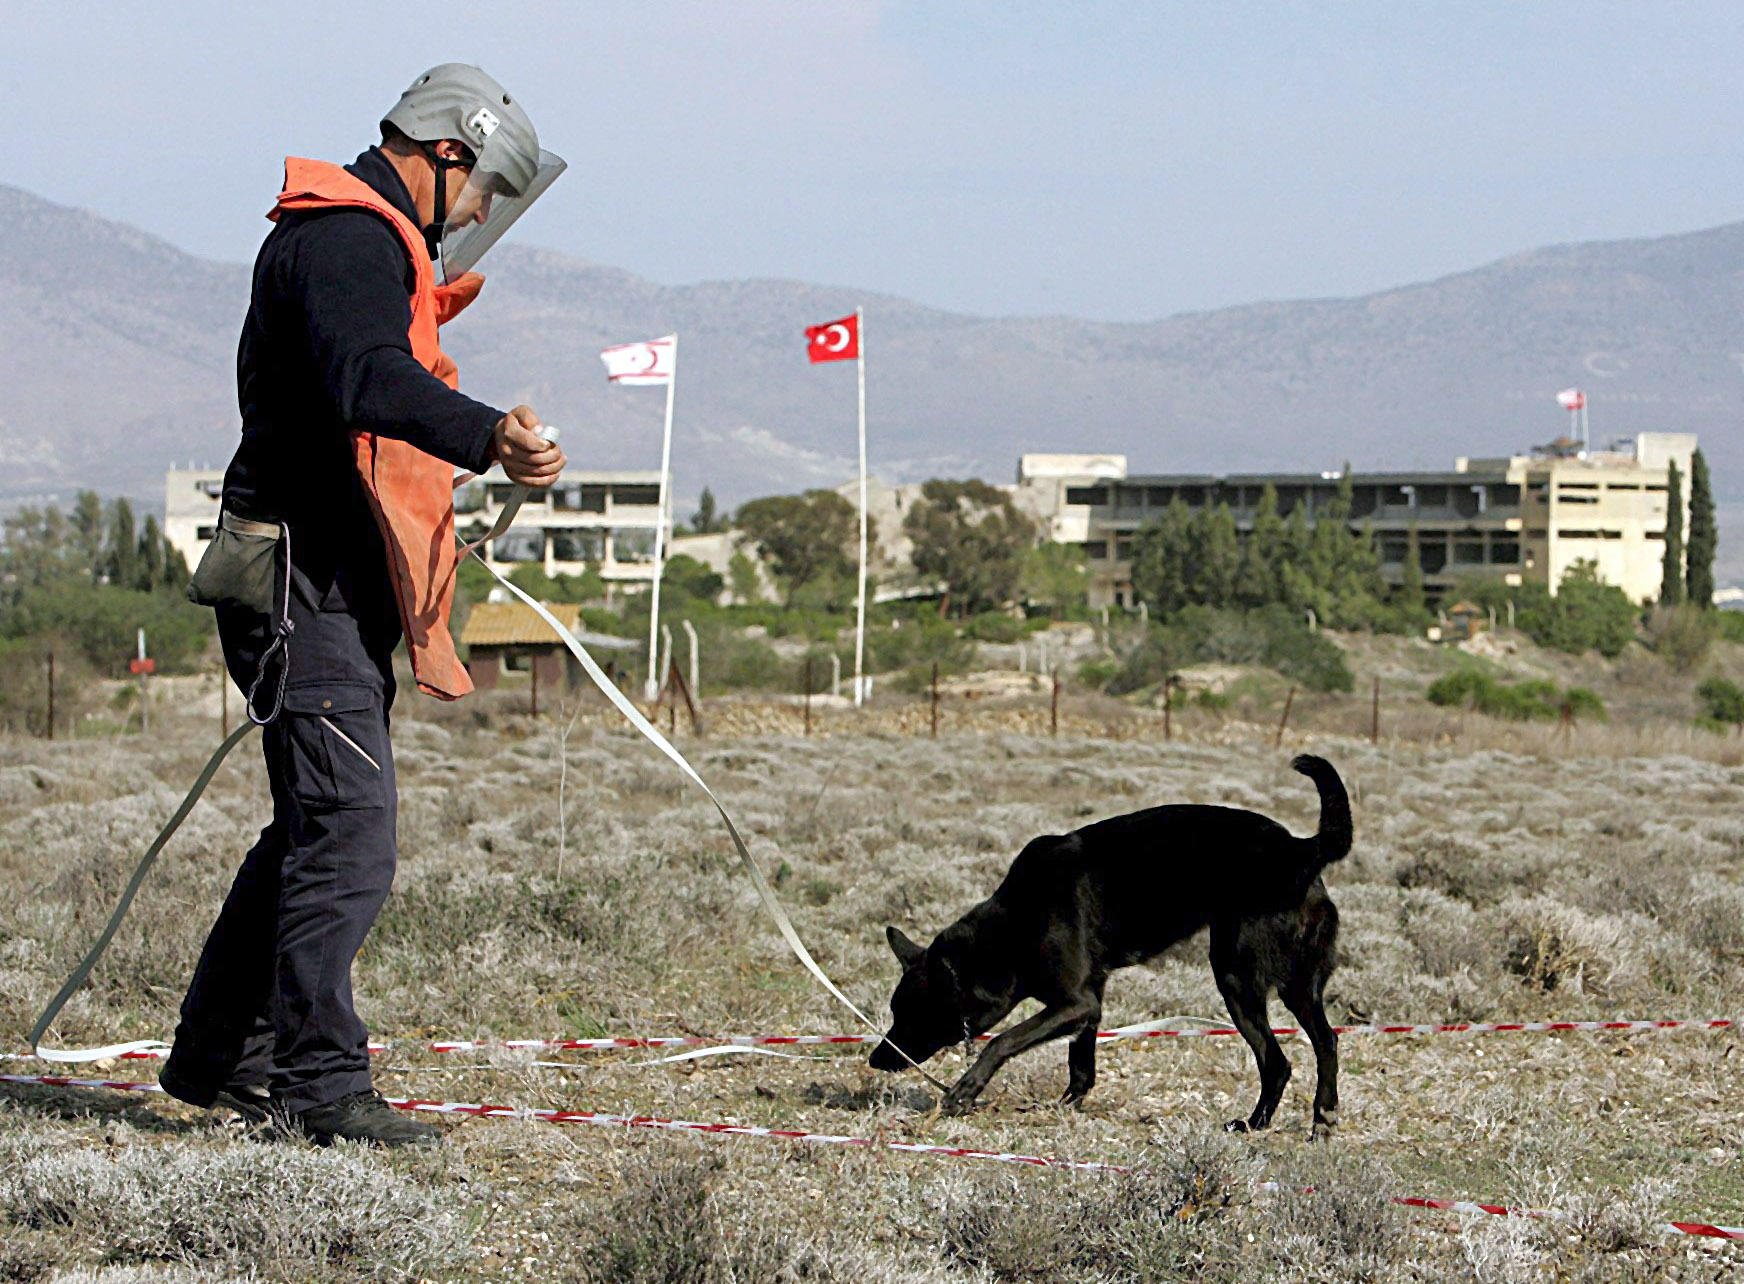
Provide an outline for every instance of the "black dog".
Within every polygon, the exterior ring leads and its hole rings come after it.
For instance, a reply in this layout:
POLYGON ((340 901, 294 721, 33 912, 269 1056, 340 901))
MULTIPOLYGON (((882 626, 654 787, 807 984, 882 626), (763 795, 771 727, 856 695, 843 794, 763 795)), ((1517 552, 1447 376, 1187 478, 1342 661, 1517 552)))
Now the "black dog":
POLYGON ((1094 1084, 1096 1038, 1106 977, 1112 970, 1144 961, 1209 924, 1211 963, 1231 1018, 1256 1056, 1261 1092, 1249 1119, 1230 1122, 1230 1130, 1263 1129, 1269 1124, 1292 1070, 1269 1026, 1266 995, 1274 988, 1308 1034, 1317 1058, 1314 1131, 1323 1135, 1337 1120, 1337 1045, 1323 1008, 1323 989, 1333 968, 1338 916, 1319 875, 1351 849, 1352 827, 1348 798, 1337 771, 1324 759, 1303 754, 1291 766, 1314 781, 1321 797, 1319 832, 1297 839, 1275 821, 1252 811, 1201 805, 1160 806, 1092 824, 1065 836, 1042 836, 1027 843, 996 890, 922 949, 893 926, 886 935, 904 970, 891 1002, 894 1024, 869 1058, 873 1068, 895 1071, 908 1066, 897 1046, 917 1063, 991 1028, 1025 998, 1036 998, 1045 1008, 996 1037, 949 1092, 944 1107, 954 1114, 969 1108, 1004 1061, 1050 1039, 1071 1035, 1066 1103, 1079 1101, 1094 1084))

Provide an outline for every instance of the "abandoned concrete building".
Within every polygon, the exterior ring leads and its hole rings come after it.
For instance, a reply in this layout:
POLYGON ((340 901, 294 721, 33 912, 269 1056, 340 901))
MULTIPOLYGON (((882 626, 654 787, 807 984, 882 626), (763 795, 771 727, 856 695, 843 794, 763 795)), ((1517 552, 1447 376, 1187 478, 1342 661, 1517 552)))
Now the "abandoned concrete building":
MULTIPOLYGON (((1694 434, 1643 433, 1603 451, 1582 450, 1573 442, 1559 442, 1529 454, 1502 458, 1459 458, 1448 472, 1352 472, 1352 524, 1373 531, 1385 576, 1396 584, 1403 570, 1410 534, 1415 528, 1426 592, 1439 597, 1473 574, 1496 575, 1511 585, 1538 581, 1554 591, 1575 561, 1592 560, 1602 581, 1619 586, 1638 603, 1656 597, 1661 583, 1670 463, 1676 462, 1683 477, 1686 530, 1690 460, 1697 444, 1694 434)), ((1339 486, 1339 474, 1126 474, 1122 456, 1025 456, 1012 494, 1019 505, 1045 521, 1049 537, 1084 547, 1092 574, 1091 603, 1131 604, 1131 552, 1135 533, 1178 498, 1191 509, 1228 503, 1241 532, 1249 530, 1264 487, 1274 488, 1282 515, 1303 504, 1311 520, 1331 502, 1339 486), (1096 465, 1073 471, 1078 460, 1096 465)))

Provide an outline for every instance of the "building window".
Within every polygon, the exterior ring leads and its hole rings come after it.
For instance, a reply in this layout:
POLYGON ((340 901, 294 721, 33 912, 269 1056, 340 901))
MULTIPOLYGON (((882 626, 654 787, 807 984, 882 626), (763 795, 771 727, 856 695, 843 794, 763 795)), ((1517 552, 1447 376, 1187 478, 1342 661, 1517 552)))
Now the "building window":
POLYGON ((1089 487, 1066 487, 1066 504, 1076 506, 1105 506, 1108 502, 1108 489, 1102 486, 1093 486, 1089 487))
POLYGON ((1130 558, 1132 553, 1132 540, 1124 539, 1116 541, 1115 560, 1126 560, 1130 558))
POLYGON ((596 563, 602 561, 605 555, 604 532, 599 530, 553 530, 551 534, 553 556, 556 561, 596 563))
POLYGON ((512 528, 492 543, 491 555, 494 560, 501 562, 525 562, 542 561, 544 554, 544 532, 540 529, 512 528))
POLYGON ((616 505, 657 507, 659 503, 659 487, 655 485, 618 485, 612 489, 611 500, 616 505))
POLYGON ((603 484, 567 484, 553 488, 552 502, 554 510, 599 513, 605 512, 607 489, 603 484))
POLYGON ((1168 506, 1171 496, 1170 488, 1161 486, 1154 486, 1146 488, 1146 503, 1152 508, 1164 508, 1168 506))
POLYGON ((1454 546, 1454 563, 1461 565, 1482 565, 1485 561, 1485 549, 1482 540, 1456 540, 1454 546))
POLYGON ((204 495, 215 500, 221 498, 223 483, 222 479, 207 479, 196 482, 196 488, 204 495))
POLYGON ((645 563, 653 560, 654 531, 650 529, 627 528, 613 531, 612 543, 614 560, 620 563, 645 563))
POLYGON ((1571 494, 1561 491, 1557 496, 1557 501, 1564 505, 1573 504, 1591 505, 1599 503, 1599 496, 1591 494, 1571 494))
POLYGON ((1447 548, 1444 542, 1424 543, 1419 552, 1421 569, 1426 574, 1430 575, 1440 573, 1447 565, 1447 548))
POLYGON ((1383 564, 1394 565, 1403 564, 1407 557, 1409 546, 1408 541, 1404 536, 1384 535, 1378 542, 1380 560, 1383 564))
POLYGON ((1090 560, 1100 561, 1106 559, 1108 552, 1108 546, 1106 541, 1089 541, 1084 546, 1086 557, 1090 560))
POLYGON ((505 505, 509 502, 515 489, 514 483, 491 483, 488 488, 490 502, 494 505, 500 506, 505 505))
POLYGON ((1489 562, 1493 565, 1517 565, 1520 560, 1520 547, 1518 541, 1512 538, 1493 539, 1489 547, 1489 562))
POLYGON ((196 538, 200 541, 210 541, 215 538, 216 532, 216 526, 211 526, 204 525, 196 527, 196 538))

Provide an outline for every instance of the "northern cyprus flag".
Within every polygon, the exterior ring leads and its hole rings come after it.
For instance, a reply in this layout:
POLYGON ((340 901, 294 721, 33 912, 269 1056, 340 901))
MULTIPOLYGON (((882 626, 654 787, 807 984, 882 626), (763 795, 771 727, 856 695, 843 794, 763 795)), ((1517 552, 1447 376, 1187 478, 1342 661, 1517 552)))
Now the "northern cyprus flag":
POLYGON ((600 357, 606 367, 609 381, 616 384, 631 385, 660 385, 672 382, 675 368, 675 336, 669 335, 661 338, 619 345, 602 350, 600 357))

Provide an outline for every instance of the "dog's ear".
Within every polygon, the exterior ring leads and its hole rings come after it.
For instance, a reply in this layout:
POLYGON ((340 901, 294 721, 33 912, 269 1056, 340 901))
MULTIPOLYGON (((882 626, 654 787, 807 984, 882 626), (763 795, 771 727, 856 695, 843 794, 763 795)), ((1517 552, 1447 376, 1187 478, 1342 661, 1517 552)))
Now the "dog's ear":
POLYGON ((900 930, 894 926, 887 926, 886 931, 887 940, 894 954, 905 969, 911 966, 925 954, 924 949, 912 941, 900 930))

